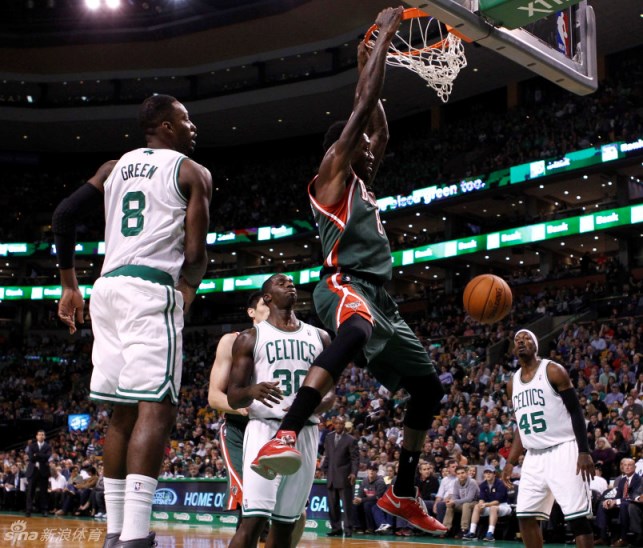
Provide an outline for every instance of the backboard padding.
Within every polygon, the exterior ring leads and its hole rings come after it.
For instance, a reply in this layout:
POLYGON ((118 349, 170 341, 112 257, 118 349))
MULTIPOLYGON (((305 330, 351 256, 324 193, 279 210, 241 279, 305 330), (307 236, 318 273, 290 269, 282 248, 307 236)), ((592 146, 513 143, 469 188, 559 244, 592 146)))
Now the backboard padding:
POLYGON ((569 58, 556 49, 522 28, 511 30, 500 27, 495 27, 477 13, 478 7, 478 0, 405 0, 404 3, 410 6, 419 7, 442 22, 452 26, 478 44, 495 51, 545 78, 578 95, 588 95, 598 88, 596 40, 596 26, 594 12, 585 0, 576 6, 580 49, 580 54, 573 58, 569 58))

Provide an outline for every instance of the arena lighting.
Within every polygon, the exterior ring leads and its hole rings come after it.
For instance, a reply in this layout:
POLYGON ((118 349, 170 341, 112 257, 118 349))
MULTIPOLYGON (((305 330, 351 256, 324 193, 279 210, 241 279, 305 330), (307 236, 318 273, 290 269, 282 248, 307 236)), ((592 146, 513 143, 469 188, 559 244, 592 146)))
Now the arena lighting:
POLYGON ((112 9, 116 9, 120 7, 120 0, 106 0, 106 4, 108 8, 112 9))
POLYGON ((100 8, 100 0, 85 0, 85 4, 88 9, 92 10, 96 10, 100 8))

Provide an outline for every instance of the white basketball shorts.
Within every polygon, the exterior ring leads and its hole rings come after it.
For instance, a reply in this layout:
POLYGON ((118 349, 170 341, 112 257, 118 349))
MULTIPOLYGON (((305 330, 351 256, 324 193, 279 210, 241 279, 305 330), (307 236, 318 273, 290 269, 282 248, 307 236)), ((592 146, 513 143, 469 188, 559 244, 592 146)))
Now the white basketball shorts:
POLYGON ((251 469, 250 465, 263 445, 275 436, 281 421, 250 419, 244 437, 243 498, 242 513, 244 517, 264 517, 284 523, 296 523, 305 508, 313 483, 315 471, 319 434, 318 425, 305 426, 297 437, 296 447, 303 455, 302 467, 294 474, 287 476, 278 475, 274 480, 266 480, 251 469))
POLYGON ((182 372, 183 297, 172 285, 157 283, 139 277, 116 275, 99 278, 93 287, 90 304, 90 311, 94 341, 92 356, 93 366, 90 389, 90 399, 126 404, 135 404, 139 401, 161 401, 169 395, 173 403, 177 405, 182 372))
POLYGON ((583 481, 582 476, 576 473, 578 454, 576 440, 571 440, 550 448, 541 450, 528 449, 522 468, 518 490, 516 510, 517 517, 534 517, 540 520, 548 520, 554 500, 561 506, 565 520, 571 520, 579 517, 592 515, 591 495, 588 483, 583 481))

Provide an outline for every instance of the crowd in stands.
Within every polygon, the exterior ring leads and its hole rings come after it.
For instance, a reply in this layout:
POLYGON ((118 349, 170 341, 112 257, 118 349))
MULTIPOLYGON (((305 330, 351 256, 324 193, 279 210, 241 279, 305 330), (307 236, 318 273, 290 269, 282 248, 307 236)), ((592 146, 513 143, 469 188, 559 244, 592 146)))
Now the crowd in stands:
MULTIPOLYGON (((449 517, 446 487, 458 477, 455 467, 462 467, 480 483, 483 470, 501 471, 515 434, 505 385, 518 364, 510 352, 510 338, 521 323, 512 316, 492 328, 467 320, 455 301, 445 302, 430 311, 430 315, 415 324, 416 331, 436 363, 446 392, 440 412, 429 429, 418 472, 418 484, 433 511, 441 518, 449 517), (486 363, 486 349, 497 341, 506 343, 504 357, 495 363, 486 363)), ((59 515, 70 514, 104 516, 101 458, 105 432, 109 422, 109 407, 88 401, 91 339, 87 336, 74 340, 30 334, 21 348, 4 346, 0 377, 0 422, 36 418, 60 427, 49 436, 52 452, 51 506, 59 515), (69 432, 64 425, 68 413, 90 413, 92 421, 86 432, 69 432)), ((600 321, 566 324, 540 354, 566 365, 586 413, 589 442, 595 462, 608 482, 620 474, 621 459, 643 457, 643 364, 643 322, 633 314, 640 302, 643 282, 632 281, 625 299, 600 321)), ((400 448, 405 392, 387 393, 365 369, 349 366, 337 385, 335 406, 324 416, 320 426, 320 460, 325 436, 332 431, 332 419, 340 416, 359 445, 359 476, 366 486, 355 495, 363 529, 385 533, 413 534, 405 524, 392 523, 368 502, 380 489, 378 478, 386 485, 393 480, 400 448)), ((177 421, 161 472, 163 478, 223 478, 227 474, 220 452, 218 433, 224 418, 207 405, 207 382, 216 344, 204 330, 194 329, 185 334, 183 383, 177 421)), ((1 503, 5 509, 20 508, 26 444, 0 453, 3 468, 1 503)), ((573 292, 559 294, 543 285, 538 295, 516 300, 515 313, 520 319, 559 314, 558 301, 572 297, 573 292), (532 314, 535 303, 545 303, 541 312, 532 314)), ((481 517, 477 495, 465 509, 460 504, 450 515, 454 535, 480 534, 472 524, 481 517)), ((587 289, 586 302, 598 289, 607 292, 607 286, 587 289)), ((320 465, 316 477, 324 477, 320 465)), ((643 473, 643 458, 637 464, 643 473)), ((517 482, 521 466, 515 468, 517 482)))
MULTIPOLYGON (((638 472, 643 474, 643 295, 643 281, 632 279, 617 261, 607 259, 589 266, 580 263, 572 269, 556 268, 546 279, 537 272, 516 271, 511 286, 534 285, 536 289, 515 292, 512 315, 490 327, 467 319, 456 295, 432 294, 423 313, 411 323, 438 368, 446 393, 440 413, 428 430, 416 481, 429 510, 454 525, 450 534, 460 536, 480 534, 486 507, 488 487, 503 467, 516 432, 505 387, 517 364, 510 351, 514 331, 541 316, 572 314, 592 307, 601 320, 566 324, 540 353, 566 366, 585 410, 589 443, 602 481, 595 482, 596 504, 610 482, 621 474, 623 459, 634 458, 638 472), (547 284, 553 279, 594 273, 606 273, 606 281, 560 287, 547 284), (476 494, 454 506, 447 501, 463 489, 476 494), (488 362, 488 349, 503 344, 501 360, 488 362)), ((396 135, 389 151, 396 161, 384 163, 378 176, 378 195, 405 193, 415 188, 452 180, 609 141, 636 139, 643 134, 641 115, 643 68, 639 55, 621 58, 618 71, 595 94, 578 98, 541 83, 526 85, 523 105, 502 113, 471 104, 463 117, 454 117, 440 130, 396 135)), ((92 341, 89 333, 72 338, 28 332, 20 341, 0 339, 0 424, 31 420, 50 423, 51 462, 50 507, 59 515, 105 516, 102 468, 102 450, 110 413, 109 406, 88 401, 92 341), (88 431, 67 431, 66 420, 71 413, 89 413, 91 420, 88 431)), ((320 451, 317 478, 322 478, 322 446, 335 418, 341 417, 358 444, 360 485, 354 500, 361 530, 413 534, 407 526, 378 513, 374 503, 394 477, 400 449, 405 392, 387 393, 365 369, 349 366, 336 387, 337 400, 320 424, 320 451)), ((211 167, 215 178, 213 230, 275 224, 310 216, 303 186, 315 171, 320 154, 310 150, 268 163, 217 158, 211 167)), ((207 405, 207 385, 217 341, 194 327, 185 334, 183 383, 177 419, 162 467, 161 478, 226 478, 218 436, 224 418, 207 405)), ((80 172, 43 175, 41 168, 20 167, 6 172, 5 179, 14 192, 0 197, 0 205, 13 213, 0 220, 0 241, 47 241, 51 235, 41 231, 57 202, 90 174, 80 172)), ((0 453, 0 508, 24 510, 25 441, 0 453)), ((79 230, 79 240, 103 239, 91 224, 79 230)), ((520 468, 514 467, 515 481, 519 487, 520 468)), ((511 492, 498 503, 511 504, 511 492)), ((416 297, 401 295, 400 302, 416 297)))
MULTIPOLYGON (((387 158, 381 167, 377 180, 377 196, 404 194, 421 187, 457 181, 464 177, 486 174, 499 169, 541 158, 552 157, 605 142, 636 139, 643 135, 643 121, 641 117, 643 72, 640 51, 636 49, 609 58, 609 77, 604 80, 596 93, 581 98, 537 79, 522 84, 522 98, 519 106, 510 109, 479 97, 458 103, 457 108, 445 110, 443 127, 436 130, 429 129, 430 124, 407 121, 392 125, 392 136, 387 158)), ((295 219, 311 219, 310 208, 303 189, 314 174, 321 157, 319 139, 299 139, 288 146, 288 162, 283 161, 283 145, 264 144, 248 156, 247 150, 197 151, 196 159, 211 169, 214 179, 212 231, 287 223, 295 219)), ((0 196, 0 206, 9 213, 0 220, 0 241, 51 241, 51 235, 45 230, 55 205, 74 188, 91 176, 97 165, 110 158, 94 158, 62 163, 57 172, 55 163, 27 157, 4 170, 5 181, 13 193, 0 196)), ((89 224, 79 229, 79 239, 90 242, 102 239, 101 227, 89 224)))

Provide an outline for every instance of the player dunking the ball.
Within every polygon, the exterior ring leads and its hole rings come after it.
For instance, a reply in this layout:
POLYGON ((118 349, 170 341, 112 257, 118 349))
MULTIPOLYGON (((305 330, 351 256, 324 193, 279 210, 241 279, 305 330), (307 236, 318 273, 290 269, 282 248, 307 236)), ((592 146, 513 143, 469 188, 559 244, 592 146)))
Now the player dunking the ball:
POLYGON ((594 465, 590 455, 585 421, 579 401, 568 374, 560 364, 537 357, 538 343, 536 336, 528 329, 520 329, 514 336, 514 352, 520 361, 520 367, 506 386, 511 399, 518 427, 501 479, 510 488, 513 467, 526 447, 527 451, 522 467, 516 510, 523 542, 529 548, 543 547, 543 536, 537 520, 548 520, 554 501, 558 503, 576 538, 577 547, 593 547, 593 532, 589 518, 592 514, 592 501, 588 483, 594 476, 594 465))
POLYGON ((266 548, 281 548, 293 546, 292 537, 295 526, 304 510, 314 478, 319 437, 317 413, 327 410, 333 404, 334 394, 330 392, 317 408, 312 411, 297 441, 297 446, 301 451, 303 464, 295 474, 268 480, 251 470, 251 461, 258 448, 274 436, 283 417, 314 360, 330 342, 329 334, 297 319, 293 310, 298 295, 291 279, 283 274, 277 274, 270 277, 262 286, 263 299, 270 310, 269 318, 239 335, 233 346, 233 359, 228 386, 228 404, 234 409, 249 407, 249 421, 244 437, 244 460, 243 471, 244 491, 241 524, 230 544, 231 548, 254 547, 267 520, 271 518, 271 525, 266 544, 266 548))
POLYGON ((73 334, 83 319, 83 299, 79 290, 74 265, 76 222, 105 205, 105 257, 100 277, 94 284, 91 301, 92 330, 94 335, 90 399, 114 404, 104 447, 104 477, 107 524, 105 547, 143 548, 155 545, 153 533, 149 533, 151 509, 165 448, 176 417, 182 370, 182 339, 183 315, 193 300, 207 265, 206 240, 212 184, 210 171, 186 157, 195 147, 196 129, 183 105, 168 95, 156 95, 145 100, 140 108, 139 121, 148 146, 127 153, 118 160, 105 163, 88 182, 59 204, 52 218, 63 292, 57 313, 73 334))
POLYGON ((401 317, 394 301, 383 287, 392 277, 391 249, 379 216, 377 203, 370 187, 384 154, 388 138, 388 127, 380 96, 384 80, 387 50, 400 24, 403 8, 384 9, 375 20, 381 32, 370 49, 362 43, 358 52, 359 76, 352 113, 348 121, 333 124, 326 134, 324 145, 326 152, 316 176, 308 188, 325 258, 320 281, 313 294, 316 310, 326 327, 336 332, 336 339, 315 360, 274 439, 262 447, 252 465, 253 469, 266 478, 279 474, 293 474, 299 469, 302 457, 295 447, 297 437, 323 396, 333 387, 349 361, 366 357, 367 366, 377 379, 392 392, 403 386, 410 394, 404 420, 404 436, 396 481, 378 502, 378 506, 387 513, 404 518, 415 527, 434 534, 446 533, 446 528, 427 513, 424 503, 417 494, 414 479, 421 450, 433 417, 438 410, 443 391, 434 367, 421 343, 401 317))

